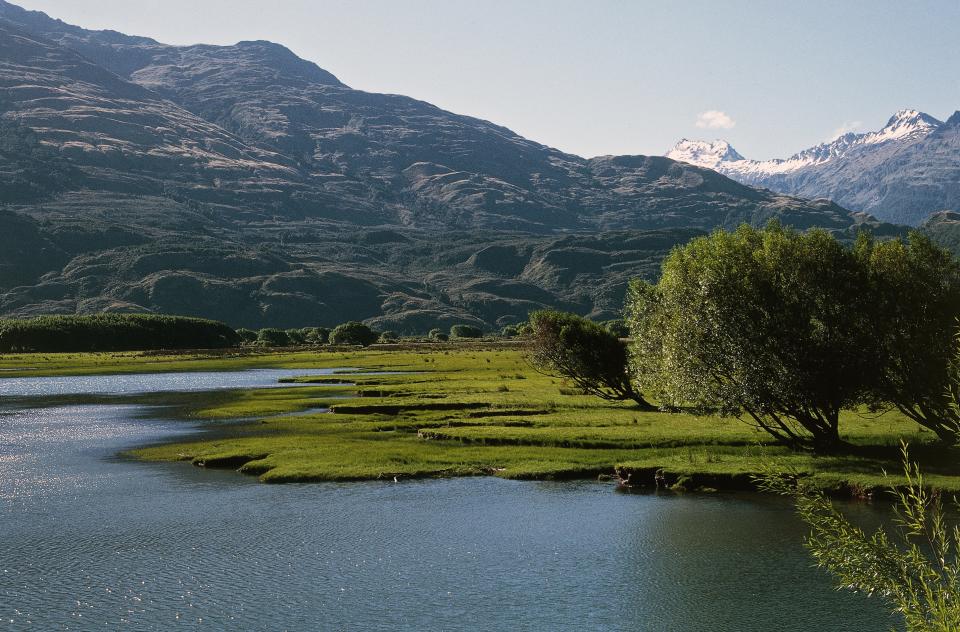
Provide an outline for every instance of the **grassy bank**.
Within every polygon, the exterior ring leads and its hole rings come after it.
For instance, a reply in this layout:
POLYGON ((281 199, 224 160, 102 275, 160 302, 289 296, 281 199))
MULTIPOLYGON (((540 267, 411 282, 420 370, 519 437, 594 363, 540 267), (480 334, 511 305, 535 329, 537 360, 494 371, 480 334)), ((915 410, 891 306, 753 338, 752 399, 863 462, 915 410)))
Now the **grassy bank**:
POLYGON ((640 411, 626 403, 607 402, 577 393, 561 380, 534 373, 516 349, 429 346, 408 349, 325 352, 188 354, 166 356, 135 354, 89 354, 5 356, 0 361, 4 374, 100 373, 169 370, 217 370, 265 367, 311 368, 352 367, 374 371, 403 371, 396 375, 304 377, 288 388, 142 396, 125 400, 170 405, 172 413, 190 419, 245 420, 218 427, 217 434, 189 441, 145 447, 131 453, 139 459, 155 461, 188 461, 209 467, 228 467, 259 476, 265 482, 356 480, 472 475, 538 479, 594 477, 617 472, 638 486, 666 485, 691 489, 744 487, 766 464, 807 474, 824 488, 864 493, 891 483, 881 472, 899 472, 897 446, 901 438, 910 442, 932 485, 960 492, 960 462, 957 451, 935 448, 933 435, 892 412, 878 418, 849 411, 842 418, 843 437, 861 449, 855 455, 811 456, 768 445, 768 436, 737 420, 640 411))
POLYGON ((308 368, 338 366, 349 359, 356 358, 359 366, 382 366, 388 368, 400 357, 393 355, 381 360, 379 356, 371 356, 371 352, 404 351, 423 353, 497 349, 518 350, 520 342, 507 340, 475 341, 379 344, 372 345, 362 352, 358 352, 359 347, 339 347, 331 345, 276 348, 240 347, 227 349, 166 351, 137 351, 86 353, 0 353, 0 378, 9 377, 92 375, 194 371, 217 371, 265 368, 308 368))

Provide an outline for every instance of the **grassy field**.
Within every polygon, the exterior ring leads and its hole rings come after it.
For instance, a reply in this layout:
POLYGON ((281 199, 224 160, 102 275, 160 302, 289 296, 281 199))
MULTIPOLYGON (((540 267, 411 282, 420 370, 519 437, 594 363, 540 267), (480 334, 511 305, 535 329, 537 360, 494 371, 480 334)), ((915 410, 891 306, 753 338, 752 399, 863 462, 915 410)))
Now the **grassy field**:
POLYGON ((618 473, 636 485, 697 489, 750 487, 750 476, 771 467, 808 474, 822 487, 842 493, 864 493, 899 481, 882 473, 899 471, 897 447, 901 438, 911 443, 913 455, 923 464, 931 484, 947 490, 960 490, 959 452, 933 446, 934 436, 892 412, 879 417, 850 411, 843 416, 841 434, 860 449, 853 455, 813 456, 770 445, 767 435, 736 419, 700 418, 681 413, 641 412, 627 403, 606 402, 579 393, 563 380, 535 373, 517 350, 479 346, 414 347, 406 350, 376 351, 192 354, 83 354, 4 356, 0 360, 0 375, 36 375, 186 370, 223 370, 259 367, 302 368, 307 376, 312 368, 355 367, 368 371, 404 372, 389 375, 303 377, 285 388, 139 396, 123 400, 171 406, 168 413, 188 419, 243 420, 217 424, 217 432, 191 441, 148 446, 131 452, 136 458, 152 461, 189 461, 202 466, 235 468, 269 482, 355 480, 474 475, 537 479, 582 478, 618 473))

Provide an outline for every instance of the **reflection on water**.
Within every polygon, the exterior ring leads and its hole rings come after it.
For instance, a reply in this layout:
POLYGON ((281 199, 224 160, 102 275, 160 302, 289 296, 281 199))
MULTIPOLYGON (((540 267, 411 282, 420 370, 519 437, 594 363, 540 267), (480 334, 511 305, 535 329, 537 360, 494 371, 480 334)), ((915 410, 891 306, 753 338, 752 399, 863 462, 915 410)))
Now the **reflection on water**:
POLYGON ((112 457, 120 449, 189 430, 180 422, 142 419, 133 406, 81 406, 15 411, 0 416, 0 620, 10 629, 261 630, 626 630, 717 632, 844 630, 873 632, 891 627, 879 601, 834 591, 800 546, 803 530, 781 499, 723 496, 702 498, 624 495, 598 483, 536 483, 477 478, 417 482, 267 486, 231 472, 203 471, 184 465, 144 465, 112 457))
POLYGON ((347 372, 353 374, 354 369, 254 369, 255 370, 108 375, 5 378, 0 378, 0 396, 20 396, 94 394, 129 394, 151 392, 185 392, 240 388, 264 388, 290 386, 295 384, 281 384, 277 380, 305 375, 332 375, 347 372))

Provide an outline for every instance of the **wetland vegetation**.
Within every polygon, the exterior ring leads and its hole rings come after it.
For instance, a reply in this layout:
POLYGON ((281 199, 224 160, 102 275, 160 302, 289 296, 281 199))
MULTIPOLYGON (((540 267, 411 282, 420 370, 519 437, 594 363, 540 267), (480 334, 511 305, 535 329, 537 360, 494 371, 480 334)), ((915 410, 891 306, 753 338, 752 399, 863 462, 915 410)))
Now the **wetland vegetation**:
POLYGON ((106 313, 90 315, 53 315, 24 319, 0 319, 0 352, 25 351, 29 352, 108 351, 162 349, 214 349, 235 346, 241 341, 240 335, 224 323, 200 318, 147 314, 125 314, 106 313))
MULTIPOLYGON (((610 401, 587 395, 570 382, 533 371, 521 350, 488 343, 409 346, 406 350, 308 351, 277 352, 246 350, 204 354, 157 354, 149 353, 4 355, 0 367, 8 376, 220 370, 269 367, 302 369, 304 375, 283 389, 239 389, 208 392, 83 397, 84 403, 133 403, 168 406, 164 413, 188 420, 219 420, 216 433, 134 449, 130 455, 150 461, 188 461, 199 465, 235 468, 269 482, 351 480, 480 475, 519 479, 591 478, 618 473, 633 485, 695 489, 752 487, 751 476, 771 465, 807 475, 814 485, 838 493, 866 494, 889 483, 882 470, 897 471, 900 439, 909 441, 928 474, 926 482, 941 489, 960 490, 960 470, 955 449, 940 445, 935 435, 895 410, 878 416, 861 409, 840 414, 840 435, 854 447, 849 453, 821 456, 773 444, 768 434, 734 418, 639 410, 632 402, 610 401), (353 367, 367 374, 310 377, 311 369, 353 367)), ((69 398, 48 398, 49 403, 68 403, 69 398)))

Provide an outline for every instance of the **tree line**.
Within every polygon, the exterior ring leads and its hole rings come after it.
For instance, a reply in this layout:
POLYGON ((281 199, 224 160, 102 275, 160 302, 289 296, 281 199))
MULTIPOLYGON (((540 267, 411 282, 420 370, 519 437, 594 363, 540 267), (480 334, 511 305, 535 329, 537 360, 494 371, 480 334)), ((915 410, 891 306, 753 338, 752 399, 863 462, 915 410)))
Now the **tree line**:
MULTIPOLYGON (((351 321, 332 328, 310 327, 289 329, 267 328, 256 330, 243 328, 235 330, 225 323, 201 318, 148 314, 51 315, 17 319, 0 319, 0 352, 58 352, 209 349, 236 347, 244 344, 265 347, 278 347, 308 345, 333 345, 366 346, 376 343, 399 342, 399 337, 392 331, 375 331, 364 323, 351 321)), ((452 326, 449 334, 439 329, 432 330, 426 338, 433 341, 445 341, 449 339, 473 339, 482 337, 485 333, 477 327, 461 324, 452 326)))
POLYGON ((144 314, 47 315, 28 319, 0 319, 0 352, 67 352, 178 349, 210 349, 236 346, 240 339, 236 332, 224 323, 198 318, 144 314))
POLYGON ((951 254, 917 232, 905 239, 877 240, 863 233, 852 243, 842 243, 827 231, 813 230, 802 233, 773 224, 762 230, 744 226, 733 232, 717 231, 673 250, 663 263, 661 279, 655 284, 635 280, 629 288, 626 312, 631 338, 628 352, 612 344, 616 336, 577 316, 542 311, 531 315, 530 357, 535 367, 571 378, 585 391, 667 409, 743 417, 779 442, 797 448, 826 452, 846 448, 839 431, 840 411, 865 407, 875 411, 895 409, 950 444, 960 441, 960 411, 957 407, 958 375, 955 339, 960 308, 960 267, 951 254))
MULTIPOLYGON (((401 339, 393 330, 378 331, 361 322, 351 321, 330 329, 323 327, 312 327, 285 329, 269 328, 254 330, 243 328, 237 330, 238 335, 243 343, 256 346, 273 347, 308 345, 334 345, 367 346, 376 343, 398 343, 401 339)), ((440 342, 452 339, 477 339, 484 336, 484 332, 478 327, 464 324, 454 324, 448 333, 438 328, 432 329, 426 336, 426 340, 440 342)), ((422 335, 412 340, 423 340, 422 335)))

